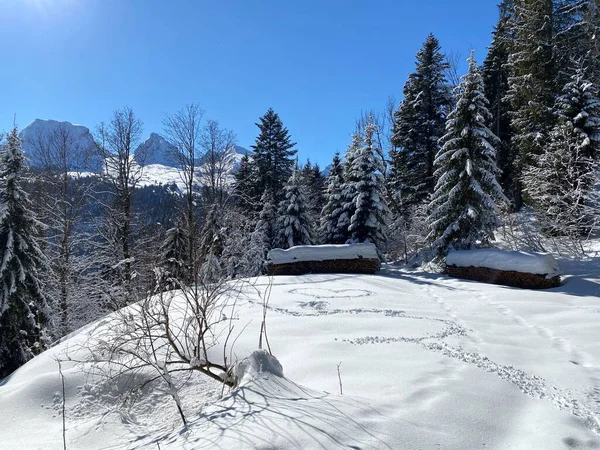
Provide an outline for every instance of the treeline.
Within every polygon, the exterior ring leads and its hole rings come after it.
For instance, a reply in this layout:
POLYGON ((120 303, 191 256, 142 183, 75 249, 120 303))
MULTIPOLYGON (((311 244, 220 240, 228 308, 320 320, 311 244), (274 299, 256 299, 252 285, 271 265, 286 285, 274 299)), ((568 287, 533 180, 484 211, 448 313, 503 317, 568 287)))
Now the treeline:
POLYGON ((598 185, 600 133, 598 2, 590 0, 504 0, 484 65, 478 66, 471 53, 467 74, 457 80, 456 62, 442 52, 441 44, 430 34, 417 54, 415 70, 407 78, 399 105, 389 102, 384 112, 361 114, 344 155, 335 155, 326 175, 318 165, 298 162, 296 145, 277 113, 270 108, 257 124, 259 132, 251 151, 236 168, 234 134, 214 121, 204 121, 201 107, 192 104, 165 118, 164 128, 182 179, 177 186, 142 186, 144 153, 138 148, 143 124, 129 107, 116 111, 108 123, 98 126, 90 155, 73 152, 73 137, 62 128, 34 142, 40 167, 27 168, 16 128, 3 139, 0 156, 0 377, 7 375, 54 340, 112 310, 139 299, 158 278, 171 286, 261 274, 270 248, 312 244, 375 243, 381 256, 391 261, 428 261, 442 258, 449 250, 491 246, 499 225, 524 207, 533 213, 544 236, 581 241, 597 230, 599 215, 598 185), (103 173, 86 177, 74 175, 91 157, 104 165, 103 173))

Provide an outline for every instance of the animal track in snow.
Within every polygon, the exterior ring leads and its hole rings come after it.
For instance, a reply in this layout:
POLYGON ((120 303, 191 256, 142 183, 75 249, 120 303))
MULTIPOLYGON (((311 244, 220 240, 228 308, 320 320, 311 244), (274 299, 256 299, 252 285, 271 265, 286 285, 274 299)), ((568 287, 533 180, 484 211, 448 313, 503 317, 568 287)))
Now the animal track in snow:
POLYGON ((320 299, 353 298, 358 298, 367 297, 373 294, 371 291, 362 289, 343 289, 337 290, 322 288, 297 288, 287 291, 291 294, 297 294, 314 298, 320 299))
POLYGON ((569 339, 561 336, 555 335, 553 331, 546 327, 534 324, 529 322, 525 319, 506 306, 493 300, 482 293, 478 293, 478 298, 489 305, 493 307, 505 316, 509 318, 519 325, 531 330, 541 337, 549 341, 550 345, 554 348, 568 355, 569 361, 577 365, 588 366, 593 365, 590 357, 586 353, 579 350, 573 345, 569 339))
POLYGON ((587 426, 595 433, 600 435, 600 393, 597 388, 582 396, 567 389, 561 389, 550 385, 541 377, 527 374, 523 371, 512 366, 507 366, 495 363, 486 357, 479 354, 465 351, 460 347, 454 348, 443 342, 422 343, 422 347, 475 366, 490 373, 494 373, 502 379, 512 383, 524 393, 534 398, 547 399, 559 409, 568 412, 584 421, 587 426))

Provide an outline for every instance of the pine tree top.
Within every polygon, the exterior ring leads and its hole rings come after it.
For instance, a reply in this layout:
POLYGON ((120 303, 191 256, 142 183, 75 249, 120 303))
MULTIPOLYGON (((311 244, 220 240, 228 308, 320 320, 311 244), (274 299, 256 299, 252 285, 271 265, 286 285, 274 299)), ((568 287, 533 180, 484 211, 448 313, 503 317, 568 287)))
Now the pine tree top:
POLYGON ((288 130, 283 124, 277 113, 270 107, 267 112, 259 120, 261 122, 256 124, 260 130, 260 134, 256 139, 256 143, 250 147, 256 152, 277 150, 284 153, 290 157, 296 154, 296 150, 291 150, 297 144, 291 141, 291 137, 288 130))

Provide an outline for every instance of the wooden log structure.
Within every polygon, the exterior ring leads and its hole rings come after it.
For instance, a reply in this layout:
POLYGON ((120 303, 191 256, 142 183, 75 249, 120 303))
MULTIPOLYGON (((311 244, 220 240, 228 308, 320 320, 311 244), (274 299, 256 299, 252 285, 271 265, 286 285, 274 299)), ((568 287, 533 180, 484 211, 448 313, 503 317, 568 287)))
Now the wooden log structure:
POLYGON ((473 280, 493 284, 530 289, 546 289, 560 286, 560 276, 558 275, 548 278, 544 275, 533 274, 514 271, 501 270, 478 267, 469 267, 447 266, 447 274, 452 277, 473 280))
POLYGON ((446 272, 449 276, 494 284, 530 289, 545 289, 560 286, 560 269, 556 260, 550 255, 498 249, 475 249, 471 250, 450 251, 446 261, 446 272))
POLYGON ((380 268, 380 259, 364 258, 362 259, 348 259, 315 261, 305 261, 277 264, 267 264, 267 271, 269 275, 299 275, 311 273, 348 273, 371 274, 376 273, 380 268))
POLYGON ((272 249, 267 256, 267 274, 272 275, 298 275, 310 273, 349 273, 372 274, 378 271, 381 266, 376 247, 371 243, 358 243, 360 244, 297 246, 286 250, 280 249, 272 249))

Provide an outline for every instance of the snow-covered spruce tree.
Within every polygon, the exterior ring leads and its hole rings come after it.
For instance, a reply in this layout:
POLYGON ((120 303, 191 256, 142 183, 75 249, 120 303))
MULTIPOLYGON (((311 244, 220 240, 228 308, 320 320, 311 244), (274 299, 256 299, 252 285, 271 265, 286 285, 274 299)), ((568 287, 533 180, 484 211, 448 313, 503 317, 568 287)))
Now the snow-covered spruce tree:
POLYGON ((270 107, 257 125, 261 132, 252 147, 253 152, 249 161, 253 176, 250 180, 255 186, 248 186, 250 194, 254 195, 255 212, 260 211, 261 207, 259 200, 265 190, 270 189, 275 197, 275 202, 283 200, 283 188, 293 171, 294 163, 294 157, 296 153, 294 147, 296 143, 292 142, 288 129, 284 127, 279 115, 270 107))
POLYGON ((338 227, 339 218, 343 210, 342 188, 344 172, 342 163, 338 153, 335 153, 326 185, 326 202, 321 212, 320 223, 320 239, 323 244, 343 244, 346 240, 344 231, 343 235, 339 232, 338 227))
POLYGON ((253 276, 261 274, 269 251, 276 246, 277 238, 276 219, 277 221, 277 209, 274 200, 273 193, 267 188, 261 198, 261 203, 263 207, 260 213, 259 219, 250 238, 250 247, 247 253, 252 257, 249 258, 249 275, 253 276))
POLYGON ((565 86, 556 103, 555 110, 559 121, 550 133, 549 144, 545 147, 544 152, 536 157, 533 164, 525 170, 523 178, 525 189, 537 213, 542 216, 545 230, 550 234, 576 237, 589 233, 600 219, 598 215, 600 206, 598 193, 594 186, 598 182, 597 174, 600 169, 600 102, 597 85, 587 80, 585 69, 579 68, 565 86))
POLYGON ((248 267, 252 265, 253 261, 250 249, 250 244, 251 236, 254 225, 252 219, 248 217, 237 208, 229 208, 226 212, 223 221, 226 225, 224 240, 223 250, 220 260, 226 277, 230 279, 253 275, 248 271, 248 267))
POLYGON ((504 101, 508 91, 509 67, 508 69, 509 46, 513 37, 510 25, 514 9, 514 0, 503 0, 499 6, 499 19, 492 33, 493 37, 482 67, 482 74, 484 81, 486 97, 490 103, 489 110, 492 115, 492 120, 489 127, 499 139, 500 143, 496 146, 497 156, 497 164, 501 172, 499 181, 505 193, 510 197, 513 185, 512 162, 515 155, 511 153, 511 132, 508 102, 504 101))
POLYGON ((49 270, 46 259, 36 241, 36 236, 41 235, 41 226, 32 212, 29 198, 22 186, 22 177, 26 164, 16 126, 8 136, 6 144, 0 149, 0 379, 5 377, 44 349, 47 342, 45 338, 49 312, 47 300, 40 281, 41 272, 49 270))
POLYGON ((429 237, 438 255, 444 255, 451 249, 468 249, 480 246, 486 247, 494 238, 494 231, 498 224, 498 211, 497 202, 506 200, 497 179, 498 171, 495 158, 496 137, 486 126, 491 117, 487 107, 488 103, 483 92, 483 80, 472 53, 470 54, 468 74, 463 77, 457 89, 457 107, 449 114, 446 126, 446 133, 440 140, 442 147, 435 160, 437 184, 430 205, 429 225, 430 229, 429 237))
POLYGON ((338 216, 338 220, 334 230, 334 235, 333 239, 337 242, 346 243, 351 236, 349 229, 351 218, 355 211, 356 185, 356 172, 352 172, 348 169, 353 165, 355 159, 363 144, 363 136, 358 132, 352 133, 352 139, 350 144, 346 151, 345 160, 343 167, 343 182, 341 186, 341 196, 340 200, 342 205, 342 209, 338 216))
POLYGON ((165 237, 160 247, 161 260, 163 266, 167 271, 170 277, 174 278, 182 282, 186 282, 189 275, 189 253, 188 249, 189 241, 187 234, 189 229, 178 222, 175 226, 166 231, 165 237))
POLYGON ((349 231, 350 237, 347 242, 352 243, 370 242, 376 244, 381 251, 385 239, 384 230, 386 217, 389 212, 385 198, 385 189, 383 180, 381 163, 377 155, 378 151, 375 147, 374 135, 376 127, 370 119, 364 130, 364 143, 353 159, 352 163, 348 168, 349 178, 355 180, 354 188, 355 196, 353 200, 354 206, 354 212, 350 219, 349 231))
POLYGON ((409 77, 404 89, 404 98, 394 116, 392 143, 398 150, 392 153, 392 166, 396 167, 392 183, 402 190, 402 207, 407 208, 425 201, 434 188, 433 163, 436 154, 439 149, 438 141, 443 133, 446 114, 451 102, 451 96, 445 74, 449 66, 443 54, 438 40, 431 33, 425 41, 422 48, 416 55, 416 70, 409 77), (402 161, 393 161, 398 157, 402 161))
POLYGON ((407 217, 411 206, 418 203, 418 191, 422 181, 413 179, 419 173, 415 166, 419 162, 415 152, 418 146, 419 132, 416 123, 419 119, 416 113, 415 100, 417 93, 414 86, 414 81, 415 74, 411 74, 403 89, 404 98, 394 116, 392 142, 394 147, 390 153, 390 173, 388 179, 388 185, 390 189, 391 205, 396 214, 407 217))
POLYGON ((509 88, 505 100, 510 104, 513 156, 513 183, 511 195, 518 210, 522 205, 522 172, 532 161, 534 155, 540 154, 545 144, 548 133, 554 123, 552 108, 557 93, 555 84, 556 70, 553 49, 554 24, 553 15, 553 0, 515 0, 514 13, 509 22, 512 35, 509 47, 508 66, 510 73, 508 81, 509 88))
POLYGON ((256 200, 257 199, 258 179, 257 171, 255 165, 252 160, 248 155, 245 155, 241 158, 239 167, 235 175, 235 182, 234 189, 236 201, 239 210, 244 213, 254 213, 257 207, 256 200))
POLYGON ((284 188, 285 193, 285 197, 281 202, 279 206, 279 216, 277 220, 277 225, 279 245, 283 248, 288 248, 299 245, 311 245, 313 241, 312 223, 309 214, 309 207, 306 194, 298 172, 295 169, 284 188))
POLYGON ((313 223, 319 223, 320 214, 325 203, 325 178, 322 174, 318 164, 312 165, 309 159, 300 172, 301 179, 305 186, 310 208, 310 212, 313 223))
POLYGON ((600 83, 600 45, 598 41, 600 30, 600 2, 596 0, 555 0, 555 58, 558 71, 559 86, 566 84, 572 74, 568 70, 571 66, 573 61, 585 61, 587 68, 587 77, 596 84, 600 83))
POLYGON ((600 159, 600 87, 589 78, 587 68, 578 64, 570 80, 565 85, 556 102, 555 110, 559 123, 571 122, 574 128, 581 136, 580 144, 586 157, 593 159, 600 159))

